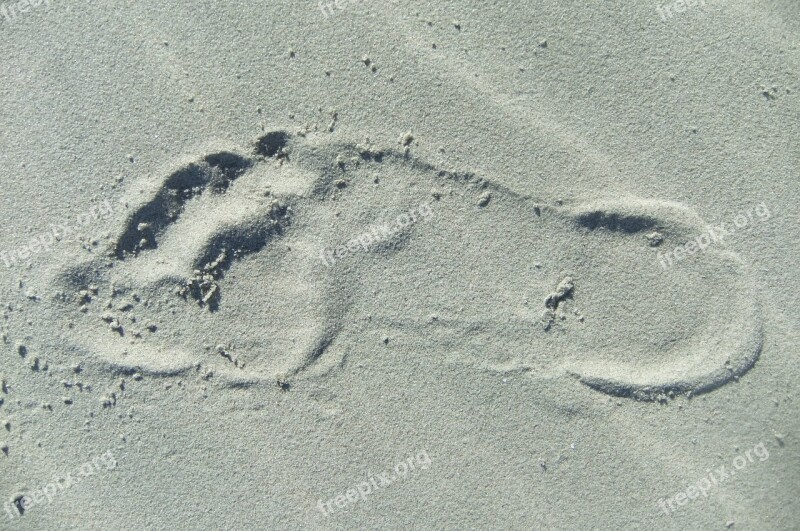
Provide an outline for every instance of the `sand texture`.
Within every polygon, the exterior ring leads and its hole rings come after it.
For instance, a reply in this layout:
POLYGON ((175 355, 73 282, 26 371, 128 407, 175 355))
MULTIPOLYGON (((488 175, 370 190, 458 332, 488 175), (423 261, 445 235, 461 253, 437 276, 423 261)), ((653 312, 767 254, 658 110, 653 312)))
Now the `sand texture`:
POLYGON ((798 382, 800 133, 800 5, 788 1, 571 2, 381 1, 167 4, 29 1, 0 4, 0 213, 0 333, 0 529, 799 529, 798 382))

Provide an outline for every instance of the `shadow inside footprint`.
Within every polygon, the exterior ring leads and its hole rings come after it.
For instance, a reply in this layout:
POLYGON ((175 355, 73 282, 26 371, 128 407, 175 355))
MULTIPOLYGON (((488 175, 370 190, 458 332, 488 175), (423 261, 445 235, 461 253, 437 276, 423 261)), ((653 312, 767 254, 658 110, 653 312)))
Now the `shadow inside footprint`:
POLYGON ((576 219, 580 226, 585 227, 590 230, 605 229, 612 231, 619 231, 628 234, 632 234, 655 228, 657 224, 656 219, 643 215, 627 214, 623 214, 601 210, 594 210, 578 215, 576 219))
POLYGON ((211 193, 221 194, 225 192, 233 181, 246 171, 253 163, 240 155, 228 152, 207 154, 199 162, 191 162, 182 166, 167 177, 157 195, 135 212, 129 219, 124 230, 118 239, 115 254, 118 259, 123 260, 130 255, 134 255, 143 250, 157 248, 157 238, 169 225, 177 220, 185 208, 185 204, 208 189, 211 193))

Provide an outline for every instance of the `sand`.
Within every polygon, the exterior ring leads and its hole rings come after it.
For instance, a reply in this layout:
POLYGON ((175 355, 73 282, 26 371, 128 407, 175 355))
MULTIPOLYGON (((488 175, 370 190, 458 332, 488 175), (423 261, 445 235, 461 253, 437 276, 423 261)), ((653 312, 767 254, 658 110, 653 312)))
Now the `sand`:
POLYGON ((2 173, 0 252, 0 481, 1 529, 796 529, 800 520, 798 430, 798 215, 800 155, 800 9, 791 1, 579 2, 406 2, 372 1, 174 4, 32 1, 0 3, 0 166, 2 173))

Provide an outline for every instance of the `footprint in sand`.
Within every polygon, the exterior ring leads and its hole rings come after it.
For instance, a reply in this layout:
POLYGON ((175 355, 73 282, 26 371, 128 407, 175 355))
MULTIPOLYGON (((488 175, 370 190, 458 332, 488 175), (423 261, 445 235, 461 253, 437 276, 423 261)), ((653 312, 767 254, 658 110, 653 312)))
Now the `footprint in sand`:
POLYGON ((762 345, 760 314, 749 272, 737 256, 718 245, 665 269, 657 258, 659 250, 683 244, 706 230, 706 223, 683 205, 635 198, 591 202, 550 201, 524 196, 478 175, 441 170, 401 152, 325 142, 276 131, 259 138, 250 154, 227 144, 207 146, 196 157, 180 160, 128 199, 129 210, 107 255, 69 268, 52 281, 66 294, 52 304, 53 317, 70 314, 71 328, 64 327, 62 343, 93 354, 120 371, 172 375, 207 365, 234 379, 286 381, 316 367, 334 367, 343 361, 336 343, 344 337, 379 342, 389 337, 401 349, 497 371, 524 371, 541 378, 572 376, 594 389, 611 394, 649 400, 679 393, 704 393, 737 378, 754 365, 762 345))

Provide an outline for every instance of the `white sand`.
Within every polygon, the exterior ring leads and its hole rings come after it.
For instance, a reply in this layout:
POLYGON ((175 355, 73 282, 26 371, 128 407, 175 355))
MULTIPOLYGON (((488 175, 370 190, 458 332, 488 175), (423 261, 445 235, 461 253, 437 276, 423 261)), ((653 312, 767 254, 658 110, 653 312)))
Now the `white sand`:
POLYGON ((0 3, 0 167, 2 171, 0 417, 0 529, 726 529, 796 529, 800 520, 798 430, 798 222, 800 10, 791 0, 651 2, 408 2, 364 0, 336 4, 232 2, 177 6, 156 2, 50 2, 0 3))

